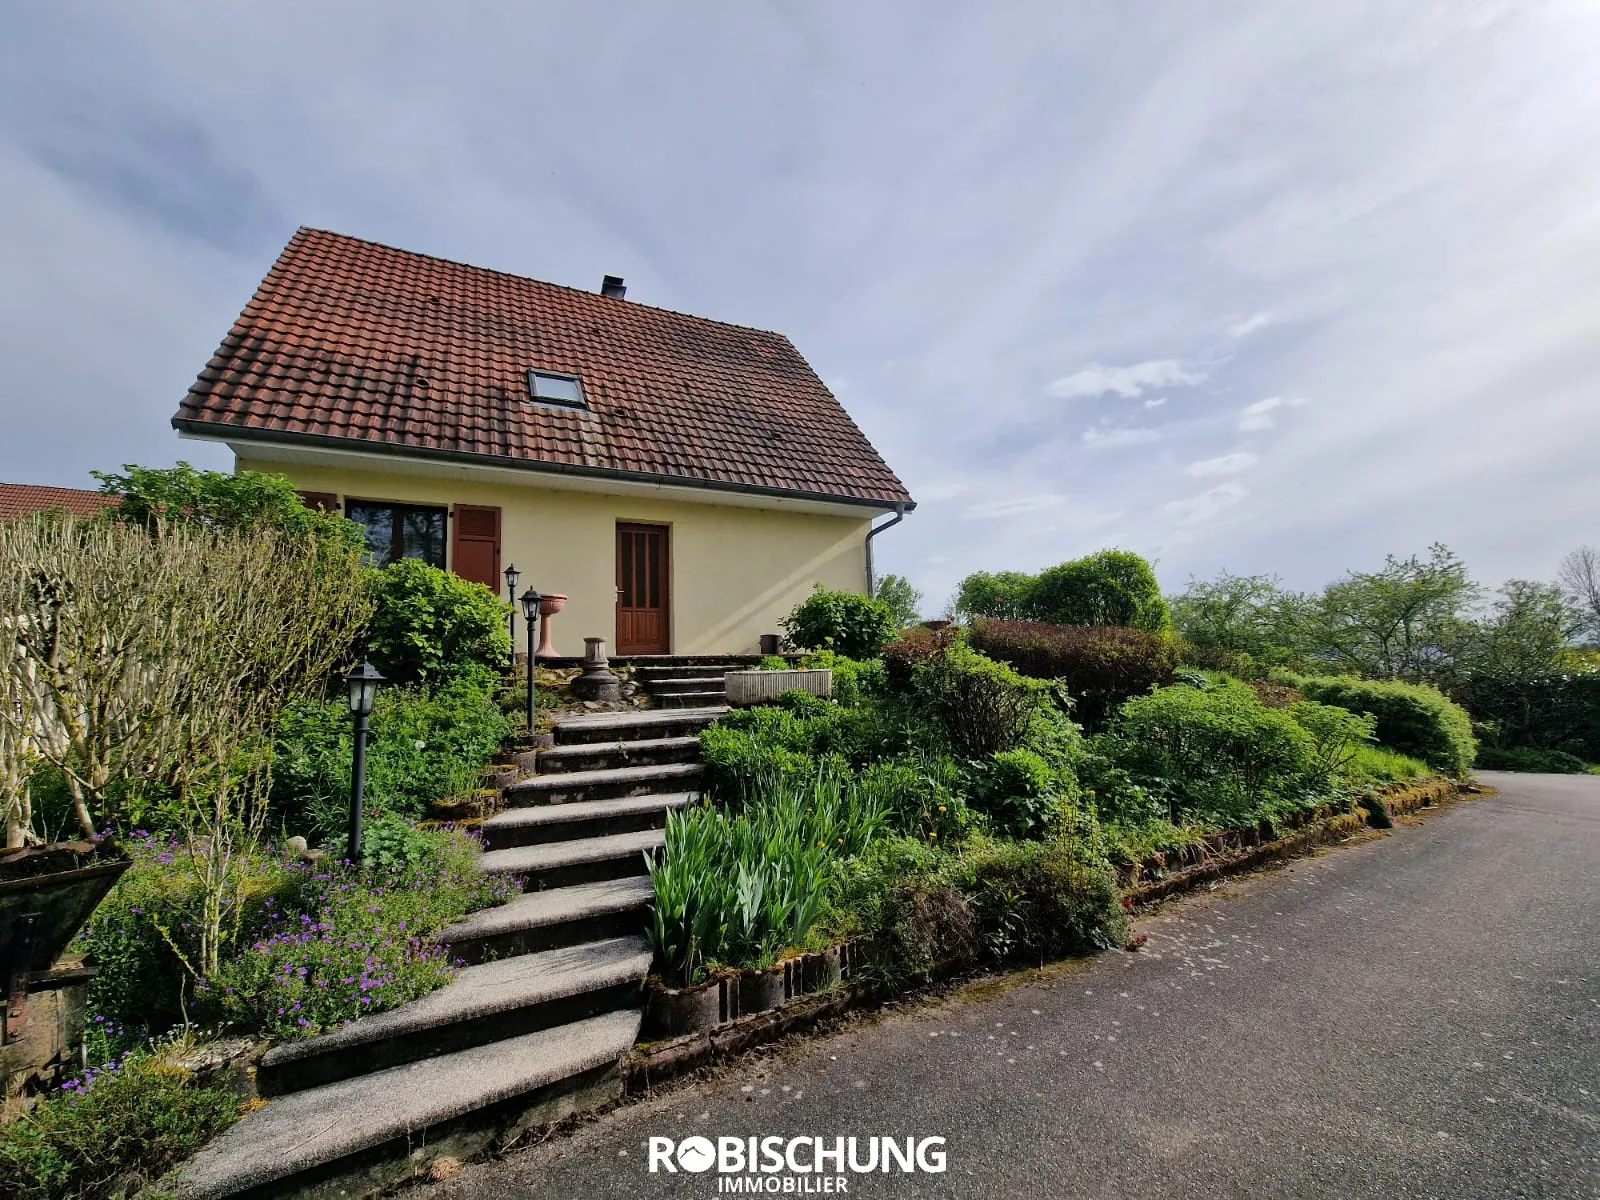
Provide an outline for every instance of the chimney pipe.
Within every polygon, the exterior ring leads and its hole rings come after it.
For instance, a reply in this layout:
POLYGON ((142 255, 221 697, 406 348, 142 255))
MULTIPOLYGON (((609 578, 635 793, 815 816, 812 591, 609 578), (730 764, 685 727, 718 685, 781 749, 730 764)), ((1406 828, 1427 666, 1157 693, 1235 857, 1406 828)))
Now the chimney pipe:
POLYGON ((618 299, 625 299, 626 291, 623 278, 605 274, 600 291, 602 296, 618 299))

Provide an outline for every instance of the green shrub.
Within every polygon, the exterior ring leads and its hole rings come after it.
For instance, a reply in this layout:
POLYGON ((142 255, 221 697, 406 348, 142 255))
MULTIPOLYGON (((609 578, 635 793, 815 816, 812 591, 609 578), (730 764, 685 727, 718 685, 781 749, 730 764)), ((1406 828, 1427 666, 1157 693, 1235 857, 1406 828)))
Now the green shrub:
POLYGON ((834 701, 848 707, 856 707, 881 694, 886 690, 887 678, 884 662, 881 658, 856 660, 830 650, 825 650, 809 656, 801 664, 808 668, 828 669, 832 671, 832 692, 834 701))
POLYGON ((1600 671, 1592 668, 1525 677, 1489 672, 1473 672, 1453 689, 1455 699, 1493 731, 1486 739, 1498 747, 1558 750, 1589 761, 1600 760, 1600 671))
POLYGON ((1099 745, 1111 760, 1138 780, 1166 794, 1172 821, 1188 816, 1236 824, 1254 820, 1262 804, 1294 800, 1318 783, 1317 741, 1287 711, 1265 708, 1248 686, 1232 682, 1206 690, 1178 686, 1129 700, 1099 745))
POLYGON ((1476 765, 1479 769, 1520 772, 1571 774, 1582 774, 1589 770, 1588 764, 1576 756, 1560 751, 1515 748, 1507 749, 1485 746, 1478 751, 1476 765))
POLYGON ((1049 706, 1049 684, 1027 678, 958 641, 916 664, 913 674, 914 702, 939 728, 950 746, 959 754, 975 758, 983 758, 1022 745, 1041 710, 1049 706))
POLYGON ((369 635, 369 658, 392 683, 435 685, 464 676, 478 681, 495 678, 510 662, 512 650, 508 622, 510 610, 490 589, 415 559, 402 559, 373 573, 374 613, 369 635))
POLYGON ((989 819, 995 831, 1013 837, 1027 838, 1043 832, 1057 803, 1057 775, 1048 762, 1033 750, 1016 748, 995 753, 975 774, 973 805, 989 819))
POLYGON ((914 751, 872 763, 860 776, 861 787, 877 796, 877 803, 888 811, 890 825, 897 833, 947 845, 958 844, 972 828, 976 819, 965 798, 966 773, 956 759, 923 751, 914 751))
POLYGON ((1375 717, 1377 738, 1382 745, 1420 759, 1439 771, 1462 772, 1472 765, 1477 747, 1468 713, 1431 686, 1396 682, 1375 682, 1346 677, 1307 677, 1296 680, 1296 686, 1309 699, 1375 717))
POLYGON ((1159 634, 1169 632, 1171 623, 1169 608, 1152 568, 1144 558, 1132 552, 1108 549, 1042 571, 1028 592, 1029 610, 1034 619, 1061 626, 1115 626, 1136 628, 1159 634))
POLYGON ((504 878, 487 875, 478 867, 475 843, 460 833, 413 831, 400 850, 393 830, 386 834, 377 827, 386 863, 328 869, 297 864, 295 888, 284 900, 265 902, 269 912, 252 943, 240 949, 198 993, 201 1013, 245 1031, 277 1037, 309 1036, 365 1015, 400 1006, 448 983, 455 970, 448 948, 431 940, 440 929, 470 912, 510 899, 515 890, 504 878))
POLYGON ((790 641, 799 648, 809 650, 833 650, 852 659, 864 659, 877 655, 894 635, 897 627, 894 612, 884 601, 849 592, 830 590, 818 584, 812 594, 800 603, 781 623, 790 641))
POLYGON ((240 1113, 240 1099, 226 1088, 199 1086, 163 1052, 134 1053, 89 1073, 39 1101, 27 1114, 0 1126, 0 1194, 11 1200, 91 1200, 102 1196, 132 1194, 140 1182, 151 1182, 234 1122, 240 1113))
POLYGON ((1084 861, 1073 841, 1019 842, 986 840, 965 854, 958 886, 967 896, 978 921, 980 939, 989 956, 1000 961, 1022 959, 1039 963, 1123 947, 1129 936, 1128 920, 1114 876, 1102 865, 1084 861))
POLYGON ((1172 683, 1175 658, 1174 645, 1170 637, 1140 629, 1116 626, 1062 626, 1024 621, 979 620, 967 633, 968 644, 995 659, 1007 663, 1033 679, 1061 679, 1074 701, 1074 716, 1092 731, 1100 728, 1116 708, 1129 698, 1172 683))
MULTIPOLYGON (((390 814, 415 819, 425 816, 432 804, 476 789, 483 771, 510 731, 510 724, 483 681, 450 680, 432 694, 417 688, 380 687, 369 732, 365 804, 373 815, 390 814)), ((353 737, 347 704, 338 702, 304 702, 290 707, 279 722, 274 762, 272 793, 274 808, 290 832, 314 838, 331 839, 344 832, 348 810, 353 737)))
POLYGON ((955 858, 915 838, 880 838, 863 856, 843 861, 833 884, 829 929, 834 937, 863 937, 875 943, 870 971, 894 986, 926 980, 939 968, 974 963, 980 954, 979 927, 970 903, 949 877, 955 858))
POLYGON ((897 639, 884 649, 880 657, 884 665, 884 675, 887 686, 894 691, 903 694, 911 691, 916 666, 925 660, 943 653, 945 649, 959 640, 959 631, 951 627, 935 630, 924 627, 913 627, 902 631, 897 639))
MULTIPOLYGON (((1370 716, 1354 713, 1336 706, 1309 701, 1300 701, 1288 705, 1285 711, 1312 737, 1315 762, 1314 775, 1316 784, 1324 786, 1344 771, 1362 747, 1373 739, 1376 722, 1370 716)), ((1260 701, 1262 685, 1252 687, 1260 701)), ((1273 708, 1278 706, 1270 703, 1266 707, 1273 708)))

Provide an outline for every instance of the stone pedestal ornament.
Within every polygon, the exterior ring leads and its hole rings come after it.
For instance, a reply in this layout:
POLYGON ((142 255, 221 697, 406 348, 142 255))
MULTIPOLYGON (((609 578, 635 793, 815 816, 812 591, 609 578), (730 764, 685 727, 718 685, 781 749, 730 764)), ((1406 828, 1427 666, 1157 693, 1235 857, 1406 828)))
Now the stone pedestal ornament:
POLYGON ((572 692, 583 700, 611 702, 620 700, 621 682, 609 668, 605 639, 598 637, 585 638, 585 651, 582 672, 570 686, 572 692))

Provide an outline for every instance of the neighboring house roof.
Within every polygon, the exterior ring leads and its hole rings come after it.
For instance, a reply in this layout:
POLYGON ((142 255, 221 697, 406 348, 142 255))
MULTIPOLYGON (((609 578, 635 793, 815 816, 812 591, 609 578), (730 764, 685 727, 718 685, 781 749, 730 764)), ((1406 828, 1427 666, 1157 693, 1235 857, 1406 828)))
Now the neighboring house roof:
POLYGON ((786 337, 374 244, 339 234, 302 228, 296 233, 179 408, 172 424, 182 432, 221 439, 316 442, 328 446, 678 484, 818 498, 888 508, 912 505, 910 494, 786 337), (530 403, 530 369, 579 376, 588 411, 530 403))
POLYGON ((10 520, 33 513, 59 509, 80 517, 92 517, 118 502, 118 497, 88 490, 36 485, 0 483, 0 520, 10 520))

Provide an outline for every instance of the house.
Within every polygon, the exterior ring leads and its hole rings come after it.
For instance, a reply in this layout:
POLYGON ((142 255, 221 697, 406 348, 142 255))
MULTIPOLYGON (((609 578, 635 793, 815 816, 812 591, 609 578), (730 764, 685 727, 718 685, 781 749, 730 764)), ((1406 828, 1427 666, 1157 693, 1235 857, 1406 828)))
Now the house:
POLYGON ((579 653, 583 636, 605 636, 616 655, 751 653, 813 585, 868 592, 873 519, 915 507, 904 486, 786 337, 628 301, 622 281, 609 276, 596 294, 310 229, 296 233, 182 403, 172 425, 184 436, 226 443, 240 468, 288 475, 312 502, 364 524, 375 560, 419 557, 505 593, 504 569, 515 564, 524 586, 569 598, 554 628, 558 652, 579 653))
POLYGON ((0 483, 0 521, 13 520, 33 513, 60 510, 82 518, 91 518, 117 502, 118 498, 89 490, 37 485, 0 483))

